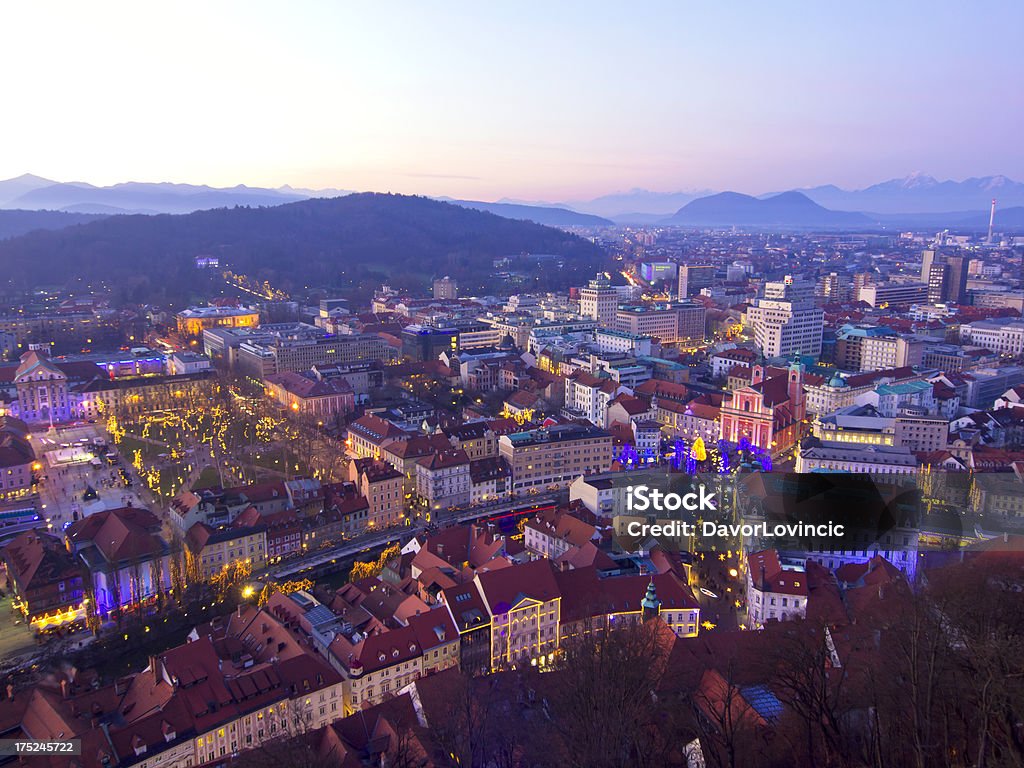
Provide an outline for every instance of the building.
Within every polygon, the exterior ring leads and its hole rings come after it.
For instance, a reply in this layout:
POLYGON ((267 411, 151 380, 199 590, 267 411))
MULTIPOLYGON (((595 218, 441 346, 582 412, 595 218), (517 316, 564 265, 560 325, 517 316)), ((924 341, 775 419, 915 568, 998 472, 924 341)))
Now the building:
POLYGON ((323 335, 311 336, 303 334, 296 336, 277 334, 272 341, 261 343, 247 341, 240 343, 236 356, 238 373, 260 383, 270 375, 287 371, 306 371, 321 365, 345 365, 368 361, 386 361, 394 359, 395 353, 384 338, 376 334, 323 335))
POLYGON ((919 452, 930 453, 945 449, 949 440, 949 421, 944 417, 936 417, 905 415, 899 415, 894 420, 894 445, 908 448, 915 453, 919 452))
POLYGON ((805 383, 806 410, 811 414, 829 414, 840 409, 854 404, 859 396, 874 389, 879 384, 923 380, 923 375, 908 367, 904 368, 864 373, 845 376, 837 374, 830 379, 817 384, 805 383))
POLYGON ((862 301, 876 308, 883 308, 891 306, 909 306, 915 304, 922 304, 928 302, 929 286, 924 282, 912 282, 898 283, 893 282, 874 285, 863 285, 857 292, 857 300, 862 301))
POLYGON ((460 584, 455 584, 442 588, 439 593, 439 599, 449 614, 459 633, 459 667, 466 673, 472 675, 484 675, 491 671, 491 624, 487 606, 474 580, 470 580, 460 584))
POLYGON ((845 443, 823 443, 806 443, 800 447, 797 458, 795 472, 800 473, 819 471, 872 474, 915 474, 918 470, 920 462, 909 447, 880 445, 868 445, 862 446, 845 443))
POLYGON ((765 358, 791 358, 795 356, 817 356, 821 354, 824 325, 824 312, 814 306, 813 300, 803 299, 796 300, 763 298, 747 309, 745 322, 753 331, 755 345, 765 358))
POLYGON ((191 577, 206 581, 216 574, 236 564, 244 563, 254 571, 261 569, 266 565, 267 555, 265 526, 214 529, 204 523, 195 523, 186 533, 185 542, 187 570, 191 577))
POLYGON ((599 578, 593 567, 555 573, 562 597, 560 608, 560 643, 564 643, 585 634, 602 631, 607 628, 635 625, 655 617, 659 618, 677 638, 697 637, 700 625, 700 605, 683 578, 672 570, 648 575, 631 575, 608 578, 599 578))
POLYGON ((809 593, 806 573, 801 569, 783 567, 775 550, 765 550, 748 555, 746 565, 746 586, 747 626, 751 629, 761 629, 768 621, 781 621, 805 618, 809 593))
POLYGON ((679 437, 691 442, 700 436, 705 442, 716 442, 721 434, 721 400, 717 406, 710 397, 703 395, 684 403, 669 399, 655 399, 654 419, 661 427, 662 431, 673 437, 679 437))
POLYGON ((444 430, 442 434, 449 440, 453 448, 464 450, 471 461, 497 456, 497 445, 498 437, 487 421, 474 421, 444 430))
POLYGON ((607 413, 609 404, 625 389, 610 379, 597 377, 583 370, 577 370, 565 378, 564 414, 571 418, 580 418, 589 420, 593 424, 603 428, 607 426, 607 413))
POLYGON ((595 278, 589 281, 588 285, 580 290, 580 315, 597 321, 599 328, 616 328, 616 312, 618 305, 618 292, 604 275, 599 273, 595 278))
POLYGON ((436 510, 457 506, 464 506, 470 504, 472 487, 469 458, 465 451, 454 449, 439 452, 420 460, 416 468, 417 475, 416 490, 418 495, 425 500, 431 509, 436 510))
POLYGON ((919 380, 881 385, 857 397, 856 403, 873 405, 880 415, 891 418, 906 413, 917 415, 936 415, 937 405, 934 395, 934 387, 931 382, 919 380))
POLYGON ((716 353, 711 358, 712 374, 715 379, 724 379, 735 366, 750 367, 757 361, 758 354, 752 350, 743 348, 737 348, 716 353))
POLYGON ((419 324, 414 324, 404 328, 401 333, 402 357, 415 362, 420 362, 437 360, 442 353, 456 353, 459 348, 459 329, 452 327, 436 327, 419 324))
POLYGON ((611 329, 596 329, 594 333, 594 340, 596 344, 598 353, 603 355, 613 354, 648 356, 652 354, 652 343, 650 337, 611 329))
POLYGON ((574 516, 564 509, 549 509, 537 513, 534 517, 527 520, 523 530, 526 550, 534 558, 547 558, 553 561, 558 559, 574 548, 579 548, 591 542, 598 535, 595 527, 574 516))
POLYGON ((969 262, 965 257, 939 254, 934 250, 930 249, 922 252, 922 260, 921 281, 928 286, 928 301, 934 303, 948 302, 955 304, 963 304, 966 300, 966 290, 969 267, 969 262))
POLYGON ((349 480, 356 484, 360 493, 367 501, 369 505, 368 526, 380 528, 402 523, 404 509, 403 474, 388 463, 370 458, 353 459, 349 464, 349 480))
POLYGON ((479 504, 490 503, 510 499, 512 491, 512 483, 511 470, 506 461, 497 456, 470 460, 471 504, 479 504))
POLYGON ((383 449, 393 442, 406 440, 411 436, 407 432, 391 422, 372 414, 366 414, 349 425, 346 446, 348 453, 356 458, 381 458, 383 449))
POLYGON ((385 444, 380 453, 381 457, 404 475, 404 491, 407 501, 412 501, 412 496, 416 493, 417 479, 417 468, 420 460, 441 451, 451 450, 452 443, 442 434, 435 434, 428 436, 416 435, 403 440, 392 440, 385 444))
POLYGON ((656 338, 665 344, 672 344, 688 340, 703 340, 705 336, 705 309, 703 305, 695 302, 681 302, 672 304, 656 305, 621 306, 616 309, 615 321, 617 330, 636 336, 643 336, 656 338))
POLYGON ((35 453, 30 441, 27 425, 23 422, 8 416, 0 417, 0 500, 8 501, 25 498, 31 494, 35 480, 34 471, 37 466, 35 453))
POLYGON ((714 282, 715 272, 715 267, 708 265, 681 265, 678 270, 677 298, 682 301, 694 296, 700 295, 702 289, 712 286, 714 282))
POLYGON ((178 313, 176 317, 178 333, 185 338, 198 338, 202 336, 204 330, 214 328, 252 328, 259 325, 260 317, 259 312, 254 308, 242 306, 208 306, 204 307, 191 307, 178 313))
POLYGON ((480 571, 475 574, 474 580, 486 606, 491 626, 490 670, 510 669, 516 666, 546 664, 552 662, 560 640, 560 609, 561 595, 550 560, 542 559, 510 568, 480 571))
POLYGON ((205 355, 187 351, 175 351, 166 358, 166 372, 172 376, 177 376, 204 372, 209 370, 211 366, 211 360, 205 355))
POLYGON ((355 395, 352 388, 344 377, 318 377, 311 373, 299 373, 290 371, 269 375, 264 381, 266 393, 284 407, 301 416, 311 420, 319 420, 325 422, 350 413, 355 409, 355 395))
POLYGON ((433 280, 433 297, 437 300, 456 300, 458 297, 458 285, 456 280, 448 276, 433 280))
POLYGON ((552 487, 564 488, 581 475, 603 472, 610 468, 613 457, 612 437, 609 433, 597 427, 568 424, 504 435, 499 438, 499 454, 508 464, 512 472, 513 490, 517 492, 546 489, 552 487))
POLYGON ((91 576, 94 611, 104 619, 112 613, 136 610, 152 602, 170 588, 170 548, 161 535, 162 524, 157 516, 145 509, 128 507, 98 512, 72 523, 66 533, 67 547, 81 562, 91 576))
POLYGON ((73 405, 72 416, 81 419, 96 419, 107 418, 110 414, 133 415, 168 409, 176 409, 207 400, 212 396, 216 383, 214 371, 208 370, 197 373, 174 376, 152 376, 112 380, 104 377, 96 377, 87 383, 75 385, 71 394, 73 405))
POLYGON ((1018 320, 993 319, 961 324, 959 331, 960 341, 985 348, 997 354, 1016 357, 1024 353, 1024 321, 1018 320))
POLYGON ((13 606, 35 630, 43 630, 77 621, 84 621, 86 617, 85 593, 85 576, 81 564, 73 558, 60 539, 41 530, 31 530, 20 534, 0 549, 0 557, 3 561, 14 598, 13 606))
POLYGON ((763 366, 753 366, 750 385, 736 389, 723 400, 720 413, 721 438, 736 444, 745 438, 753 445, 774 454, 784 453, 801 438, 801 424, 806 414, 803 387, 803 365, 794 362, 783 374, 767 377, 763 366))
POLYGON ((837 366, 844 370, 859 372, 865 372, 922 365, 926 343, 925 339, 909 335, 900 335, 885 326, 864 326, 844 325, 837 333, 835 360, 837 366))
POLYGON ((675 262, 645 262, 640 265, 639 272, 642 279, 652 284, 664 281, 676 281, 678 266, 675 262))
POLYGON ((21 356, 21 361, 13 377, 18 399, 18 418, 28 424, 43 424, 50 425, 70 421, 73 416, 73 406, 68 383, 68 376, 41 350, 33 349, 21 356))

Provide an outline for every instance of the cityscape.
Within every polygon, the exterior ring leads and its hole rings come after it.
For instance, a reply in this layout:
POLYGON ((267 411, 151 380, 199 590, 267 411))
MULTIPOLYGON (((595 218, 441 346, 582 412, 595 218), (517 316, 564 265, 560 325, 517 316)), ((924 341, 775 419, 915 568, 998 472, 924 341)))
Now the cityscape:
MULTIPOLYGON (((803 72, 810 99, 835 110, 850 155, 826 161, 813 120, 790 104, 764 119, 763 153, 778 145, 778 163, 738 162, 760 128, 754 111, 723 153, 714 128, 687 125, 684 145, 707 148, 700 159, 669 155, 659 118, 684 104, 650 84, 633 84, 634 136, 623 136, 614 164, 604 154, 629 104, 587 101, 598 78, 538 32, 536 52, 517 51, 504 93, 551 119, 549 146, 494 93, 472 90, 496 65, 454 10, 406 5, 401 22, 369 9, 238 10, 244 29, 223 51, 247 52, 249 36, 279 36, 281 70, 299 74, 313 59, 366 99, 352 121, 396 118, 367 138, 346 122, 336 143, 310 126, 341 107, 319 103, 309 82, 283 87, 262 61, 252 64, 307 141, 281 142, 281 116, 237 124, 237 148, 213 123, 247 113, 248 74, 229 110, 204 76, 228 77, 231 57, 181 67, 198 109, 211 98, 210 142, 225 141, 222 158, 193 144, 193 116, 163 114, 140 92, 140 112, 180 128, 181 143, 142 145, 84 130, 97 149, 52 148, 19 125, 5 141, 14 157, 0 162, 0 278, 0 765, 82 768, 625 768, 629 767, 998 768, 1024 765, 1024 194, 1022 146, 1002 131, 1024 114, 1019 93, 1004 92, 1000 127, 956 125, 969 151, 940 130, 908 142, 918 125, 893 105, 891 152, 863 143, 858 120, 885 121, 862 92, 871 78, 852 65, 846 93, 865 113, 855 119, 803 72), (386 37, 397 61, 351 72, 322 35, 331 29, 367 58, 386 37), (559 63, 585 81, 557 108, 536 68, 559 63), (791 119, 807 131, 805 165, 779 131, 791 119), (465 104, 445 101, 466 88, 484 113, 463 125, 465 104), (431 66, 446 81, 425 101, 431 66), (608 121, 577 137, 577 119, 608 121), (903 170, 924 159, 939 176, 903 170), (989 143, 966 133, 993 129, 989 143)), ((643 61, 717 55, 711 43, 675 41, 648 8, 624 23, 622 47, 643 61), (642 21, 650 39, 627 39, 642 21)), ((98 36, 163 76, 165 42, 153 16, 131 41, 116 39, 142 11, 123 9, 98 36)), ((595 63, 612 19, 568 19, 555 9, 546 33, 589 32, 574 56, 595 63)), ((57 21, 41 9, 18 10, 18 22, 76 46, 79 8, 57 21)), ((1020 60, 967 34, 943 42, 981 68, 1020 60)), ((790 24, 754 10, 735 26, 736 42, 769 50, 757 27, 790 24)), ((211 56, 217 50, 185 8, 164 21, 211 56)), ((876 55, 888 62, 909 19, 889 8, 876 55)), ((42 65, 14 98, 38 105, 58 76, 42 65)), ((496 8, 473 17, 481 37, 525 27, 496 8)), ((662 7, 667 18, 721 34, 722 18, 662 7)), ((925 24, 935 36, 978 23, 947 8, 925 24)), ((693 109, 733 110, 693 80, 693 109)), ((939 63, 920 60, 921 93, 937 88, 939 63)), ((763 63, 772 83, 793 73, 782 59, 763 63)), ((130 114, 101 95, 93 116, 130 114)), ((830 41, 838 17, 808 20, 830 41)), ((1009 29, 1023 14, 1010 3, 997 11, 1009 29)), ((821 41, 799 41, 794 55, 820 55, 821 41)), ((221 9, 210 11, 209 31, 231 26, 221 9)), ((495 57, 513 56, 513 41, 493 39, 495 57)), ((746 80, 735 93, 760 104, 746 80)), ((822 76, 844 69, 825 56, 822 76)), ((97 73, 109 51, 82 66, 97 73)))

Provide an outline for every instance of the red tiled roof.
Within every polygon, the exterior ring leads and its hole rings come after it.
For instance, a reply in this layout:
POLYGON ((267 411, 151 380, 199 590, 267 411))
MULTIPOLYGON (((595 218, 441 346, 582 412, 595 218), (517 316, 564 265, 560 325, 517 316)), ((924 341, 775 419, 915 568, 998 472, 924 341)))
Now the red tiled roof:
POLYGON ((165 545, 160 536, 161 522, 152 512, 140 508, 126 507, 96 513, 74 523, 67 529, 67 538, 75 547, 91 544, 97 548, 108 562, 127 560, 149 559, 161 555, 165 545))

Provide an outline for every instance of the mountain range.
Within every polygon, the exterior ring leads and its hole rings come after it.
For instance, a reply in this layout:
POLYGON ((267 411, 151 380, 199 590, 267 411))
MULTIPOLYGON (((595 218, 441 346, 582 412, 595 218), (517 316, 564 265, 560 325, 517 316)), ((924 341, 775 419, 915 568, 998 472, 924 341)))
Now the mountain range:
MULTIPOLYGON (((923 173, 915 173, 904 178, 892 179, 860 189, 846 190, 834 185, 827 185, 789 190, 800 192, 812 201, 828 209, 884 216, 906 214, 946 214, 952 212, 983 212, 987 215, 992 198, 997 198, 997 217, 1003 209, 1024 206, 1024 184, 1001 175, 969 178, 962 181, 940 181, 923 173)), ((714 190, 699 190, 661 193, 638 188, 592 199, 565 203, 514 201, 519 204, 562 207, 611 219, 617 223, 651 224, 664 220, 689 202, 714 195, 714 190)), ((775 197, 783 190, 756 196, 762 199, 775 197)))
POLYGON ((941 181, 924 174, 916 173, 901 179, 893 179, 858 190, 844 190, 832 185, 819 186, 800 190, 814 201, 828 208, 837 210, 871 212, 879 214, 943 213, 954 211, 988 211, 993 198, 997 199, 997 209, 1024 206, 1024 183, 1016 182, 1002 175, 970 178, 958 182, 949 180, 941 181))
MULTIPOLYGON (((1013 210, 1024 205, 1024 184, 1002 176, 975 177, 960 181, 941 181, 920 173, 855 190, 844 190, 832 184, 789 191, 805 197, 806 201, 777 193, 756 196, 695 190, 661 193, 637 188, 588 200, 563 203, 504 199, 494 202, 441 198, 437 199, 508 218, 559 227, 591 227, 618 224, 714 224, 720 221, 760 227, 759 221, 805 227, 865 224, 861 218, 828 215, 822 211, 863 214, 878 226, 986 226, 990 200, 998 199, 996 226, 1020 226, 1019 214, 1013 210), (755 211, 752 200, 776 201, 755 211), (818 209, 807 206, 806 200, 818 205, 818 209), (696 209, 686 209, 692 203, 699 203, 696 209)), ((83 182, 57 182, 27 174, 0 182, 0 238, 20 233, 27 218, 5 226, 2 220, 11 218, 2 210, 53 211, 89 215, 183 213, 217 208, 275 206, 307 199, 351 195, 352 191, 340 189, 265 188, 240 185, 228 188, 186 184, 130 182, 101 187, 83 182)), ((55 228, 79 221, 57 216, 35 218, 38 227, 55 228)))

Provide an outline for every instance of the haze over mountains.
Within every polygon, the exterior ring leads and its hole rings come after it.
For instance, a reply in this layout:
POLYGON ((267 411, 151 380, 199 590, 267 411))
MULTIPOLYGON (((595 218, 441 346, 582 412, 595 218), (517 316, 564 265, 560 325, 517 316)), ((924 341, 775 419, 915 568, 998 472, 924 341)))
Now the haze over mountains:
MULTIPOLYGON (((587 200, 564 203, 504 199, 494 202, 438 198, 469 208, 491 212, 503 217, 561 227, 608 225, 612 223, 760 226, 905 226, 985 225, 991 198, 998 198, 997 223, 1020 227, 1024 214, 1016 209, 1024 205, 1024 184, 1002 176, 973 177, 962 181, 941 181, 919 173, 856 190, 844 190, 832 184, 789 191, 787 198, 774 193, 757 196, 699 190, 665 193, 636 188, 587 200), (772 201, 766 206, 755 206, 756 201, 772 201), (832 214, 857 213, 865 217, 832 214)), ((103 187, 81 182, 62 183, 27 174, 0 182, 0 209, 32 211, 59 211, 88 215, 182 213, 216 208, 274 206, 312 198, 345 196, 350 190, 246 187, 219 188, 203 185, 130 182, 103 187)), ((58 216, 35 218, 38 227, 53 228, 76 222, 58 216)), ((21 232, 25 217, 14 224, 0 226, 0 238, 21 232)))

